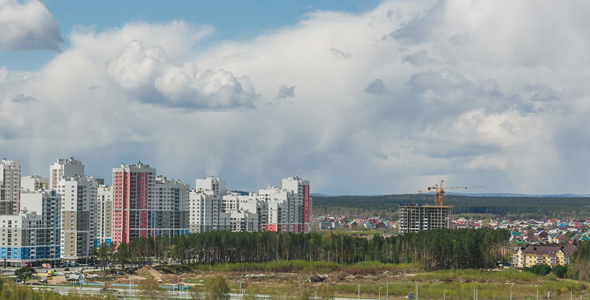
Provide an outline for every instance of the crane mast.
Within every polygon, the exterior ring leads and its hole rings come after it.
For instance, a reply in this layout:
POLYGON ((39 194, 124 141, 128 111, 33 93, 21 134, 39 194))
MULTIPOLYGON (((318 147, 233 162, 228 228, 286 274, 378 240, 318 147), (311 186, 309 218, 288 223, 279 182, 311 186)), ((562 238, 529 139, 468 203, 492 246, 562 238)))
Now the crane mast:
POLYGON ((444 190, 447 189, 457 189, 478 188, 485 188, 485 186, 458 186, 444 187, 443 189, 443 180, 441 180, 439 185, 438 183, 433 186, 431 186, 427 187, 427 190, 420 190, 417 192, 421 193, 425 192, 430 193, 434 192, 435 194, 435 206, 443 206, 443 200, 444 190))

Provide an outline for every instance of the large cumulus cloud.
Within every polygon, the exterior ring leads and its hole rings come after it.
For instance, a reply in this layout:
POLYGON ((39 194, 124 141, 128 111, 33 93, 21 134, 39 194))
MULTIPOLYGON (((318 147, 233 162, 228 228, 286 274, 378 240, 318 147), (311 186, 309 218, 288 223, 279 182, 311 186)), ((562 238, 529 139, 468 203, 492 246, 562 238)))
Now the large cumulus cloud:
POLYGON ((194 108, 218 108, 253 107, 256 96, 255 90, 247 76, 235 77, 231 72, 223 70, 214 71, 208 70, 199 75, 196 66, 193 62, 185 62, 183 66, 177 66, 172 63, 163 47, 145 48, 140 41, 132 41, 121 54, 111 60, 107 64, 107 77, 116 85, 141 102, 173 107, 194 108))
POLYGON ((385 1, 372 11, 356 15, 322 10, 307 15, 297 24, 245 41, 221 41, 206 47, 194 47, 213 30, 178 21, 166 24, 133 23, 103 32, 77 31, 71 34, 72 45, 35 74, 19 74, 0 68, 0 136, 6 157, 20 155, 31 172, 42 174, 54 157, 76 154, 87 162, 89 172, 109 178, 110 166, 141 159, 157 167, 159 173, 191 182, 194 178, 216 174, 227 178, 233 189, 254 189, 294 173, 312 180, 314 192, 374 194, 412 192, 439 180, 488 186, 488 190, 531 193, 590 192, 584 183, 590 171, 582 166, 590 164, 590 149, 585 128, 589 126, 588 76, 590 41, 586 2, 563 3, 526 1, 385 1))
POLYGON ((37 49, 59 51, 63 40, 59 26, 57 21, 42 3, 37 0, 29 0, 22 2, 15 0, 0 0, 0 49, 6 50, 37 49))

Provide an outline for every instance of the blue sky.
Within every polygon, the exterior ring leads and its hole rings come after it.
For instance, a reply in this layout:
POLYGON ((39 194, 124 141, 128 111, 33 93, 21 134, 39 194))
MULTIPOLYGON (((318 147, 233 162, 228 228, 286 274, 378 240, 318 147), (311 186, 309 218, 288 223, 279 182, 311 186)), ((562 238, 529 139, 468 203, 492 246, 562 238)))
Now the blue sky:
MULTIPOLYGON (((379 0, 322 0, 314 1, 310 0, 276 1, 271 0, 243 1, 238 0, 220 1, 209 0, 203 1, 177 0, 169 1, 141 0, 117 1, 113 0, 97 1, 62 0, 46 0, 42 2, 58 21, 66 42, 63 47, 68 47, 68 34, 77 27, 92 27, 99 31, 115 27, 121 27, 130 22, 166 23, 175 20, 182 20, 196 24, 213 26, 215 31, 205 42, 213 43, 220 40, 232 40, 237 41, 251 39, 258 35, 271 32, 281 27, 294 25, 309 12, 320 10, 340 11, 354 13, 362 13, 375 8, 379 4, 379 0)), ((56 53, 39 50, 14 51, 0 50, 0 64, 14 71, 33 71, 42 66, 54 57, 56 53)))
POLYGON ((588 1, 569 2, 524 0, 470 1, 425 0, 243 1, 128 1, 0 0, 0 156, 22 161, 24 175, 45 174, 55 159, 73 156, 82 160, 88 174, 109 179, 114 166, 141 161, 155 167, 158 173, 193 185, 194 179, 214 175, 227 179, 229 189, 255 190, 294 175, 311 180, 313 193, 338 194, 374 194, 411 193, 441 181, 487 186, 483 193, 590 194, 590 130, 590 25, 588 1))

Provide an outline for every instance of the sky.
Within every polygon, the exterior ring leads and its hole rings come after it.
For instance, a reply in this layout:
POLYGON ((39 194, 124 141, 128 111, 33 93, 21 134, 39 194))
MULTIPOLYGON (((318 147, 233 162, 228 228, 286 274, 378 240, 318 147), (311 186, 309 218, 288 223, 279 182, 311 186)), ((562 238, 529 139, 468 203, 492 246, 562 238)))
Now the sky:
POLYGON ((48 176, 49 165, 59 158, 75 157, 85 164, 87 174, 111 180, 111 168, 140 161, 156 168, 158 173, 194 185, 194 179, 213 175, 225 178, 229 189, 249 191, 280 183, 280 179, 296 175, 311 181, 312 193, 368 195, 415 192, 444 179, 447 185, 483 185, 487 188, 468 192, 545 194, 560 193, 590 194, 590 101, 588 97, 590 65, 590 3, 585 1, 374 1, 368 0, 276 1, 138 1, 0 0, 0 156, 22 162, 23 174, 48 176))

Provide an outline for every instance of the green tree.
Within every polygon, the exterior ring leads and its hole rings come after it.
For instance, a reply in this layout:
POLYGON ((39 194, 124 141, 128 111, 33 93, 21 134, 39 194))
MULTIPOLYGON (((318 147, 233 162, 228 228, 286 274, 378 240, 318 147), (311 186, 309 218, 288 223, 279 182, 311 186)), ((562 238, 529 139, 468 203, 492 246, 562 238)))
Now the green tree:
POLYGON ((35 269, 31 267, 22 267, 18 269, 17 269, 14 273, 17 278, 24 282, 34 274, 36 274, 37 273, 35 269))
POLYGON ((138 288, 140 291, 140 299, 150 300, 155 299, 160 299, 165 297, 165 291, 160 288, 158 282, 154 279, 145 279, 147 280, 143 280, 139 283, 138 288))
POLYGON ((229 300, 230 296, 229 295, 229 287, 226 280, 224 276, 220 275, 215 275, 206 285, 205 297, 203 298, 206 300, 229 300))
POLYGON ((98 257, 102 266, 103 271, 104 270, 108 259, 109 257, 109 249, 110 247, 105 244, 107 243, 101 243, 98 249, 98 257))
POLYGON ((130 257, 129 248, 127 244, 126 244, 125 241, 121 242, 117 248, 116 257, 116 259, 117 263, 121 265, 121 268, 124 268, 125 263, 130 257))
POLYGON ((551 268, 549 265, 545 264, 540 264, 542 265, 535 265, 529 268, 523 268, 523 271, 527 271, 540 276, 544 276, 550 274, 552 269, 551 268))
POLYGON ((567 274, 568 270, 567 266, 558 265, 554 267, 553 267, 551 271, 554 274, 558 277, 561 278, 565 278, 566 274, 567 274))

